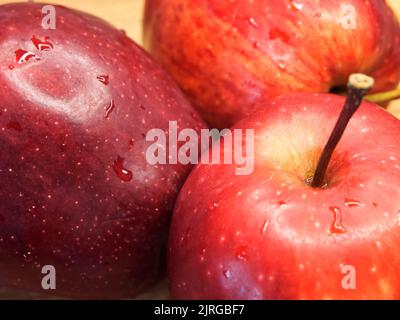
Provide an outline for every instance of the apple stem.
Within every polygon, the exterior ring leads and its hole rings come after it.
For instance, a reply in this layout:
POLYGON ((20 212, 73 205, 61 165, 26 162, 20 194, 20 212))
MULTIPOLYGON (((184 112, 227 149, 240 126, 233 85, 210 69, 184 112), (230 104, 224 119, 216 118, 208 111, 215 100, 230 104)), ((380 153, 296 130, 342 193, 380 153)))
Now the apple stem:
POLYGON ((370 102, 376 103, 379 104, 389 101, 394 100, 400 98, 400 86, 399 88, 392 90, 384 92, 381 92, 373 94, 367 95, 364 99, 370 102))
POLYGON ((342 110, 328 141, 325 146, 321 155, 315 172, 310 185, 315 188, 320 188, 327 184, 325 182, 325 177, 327 169, 333 153, 341 138, 351 118, 360 106, 364 96, 374 86, 374 79, 363 74, 352 74, 349 78, 347 87, 348 89, 346 100, 342 110))

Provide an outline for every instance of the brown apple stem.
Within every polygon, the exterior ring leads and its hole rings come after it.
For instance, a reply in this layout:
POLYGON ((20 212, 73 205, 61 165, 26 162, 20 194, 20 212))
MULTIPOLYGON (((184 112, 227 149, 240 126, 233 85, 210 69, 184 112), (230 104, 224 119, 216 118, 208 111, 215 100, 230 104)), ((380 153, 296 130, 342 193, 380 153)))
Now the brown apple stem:
POLYGON ((370 102, 376 103, 379 104, 393 100, 400 98, 400 86, 399 88, 389 91, 385 92, 381 92, 368 95, 365 96, 364 99, 370 102))
POLYGON ((326 185, 325 178, 326 173, 331 157, 343 134, 351 118, 360 106, 364 96, 374 86, 374 79, 363 74, 352 74, 349 78, 347 87, 348 87, 347 97, 344 105, 339 117, 326 145, 325 146, 321 155, 314 175, 311 182, 311 187, 320 188, 326 185))

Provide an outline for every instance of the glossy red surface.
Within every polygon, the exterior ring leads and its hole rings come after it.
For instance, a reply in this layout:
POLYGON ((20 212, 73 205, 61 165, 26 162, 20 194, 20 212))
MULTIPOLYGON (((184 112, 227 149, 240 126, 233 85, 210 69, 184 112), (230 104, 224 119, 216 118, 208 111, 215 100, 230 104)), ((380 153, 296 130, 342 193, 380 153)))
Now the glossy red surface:
POLYGON ((179 189, 191 167, 178 165, 155 166, 147 165, 145 151, 149 143, 145 141, 146 132, 153 128, 168 129, 168 120, 177 121, 180 128, 199 128, 204 126, 172 80, 148 55, 121 32, 98 18, 62 7, 56 7, 57 27, 54 31, 41 28, 42 4, 26 3, 0 6, 0 93, 0 285, 16 287, 43 292, 41 285, 41 265, 54 265, 57 272, 57 290, 50 293, 56 296, 115 298, 131 297, 158 279, 162 271, 165 242, 172 208, 179 189), (24 55, 31 51, 34 56, 24 55))
POLYGON ((328 187, 321 189, 311 187, 305 182, 315 170, 318 159, 342 108, 344 98, 326 94, 289 94, 277 98, 262 110, 237 124, 234 128, 255 128, 255 169, 250 176, 236 176, 236 165, 198 165, 192 172, 181 191, 176 205, 170 234, 169 255, 169 274, 172 297, 182 299, 400 299, 400 256, 397 249, 400 244, 400 122, 375 104, 363 103, 350 122, 334 154, 327 173, 328 187), (343 277, 342 268, 347 265, 353 266, 356 271, 356 290, 345 290, 342 286, 343 277))

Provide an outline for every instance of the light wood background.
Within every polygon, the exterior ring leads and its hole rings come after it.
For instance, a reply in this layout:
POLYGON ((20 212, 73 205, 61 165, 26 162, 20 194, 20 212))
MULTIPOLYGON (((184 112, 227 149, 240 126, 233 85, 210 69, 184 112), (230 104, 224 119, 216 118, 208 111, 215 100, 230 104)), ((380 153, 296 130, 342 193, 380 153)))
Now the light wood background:
MULTIPOLYGON (((66 6, 85 11, 97 16, 101 17, 120 29, 124 29, 130 37, 140 44, 142 44, 142 19, 144 4, 145 0, 46 0, 49 2, 66 6)), ((168 297, 166 286, 164 281, 151 290, 139 297, 143 299, 162 299, 168 297)), ((35 295, 29 295, 16 291, 5 291, 0 288, 0 299, 36 298, 41 298, 41 296, 35 295)), ((400 100, 391 104, 388 110, 400 118, 400 100)), ((395 9, 400 20, 400 0, 387 0, 395 9)), ((26 2, 23 0, 13 0, 15 1, 0 0, 0 5, 12 2, 26 2)), ((224 0, 215 0, 218 1, 226 1, 224 0)))

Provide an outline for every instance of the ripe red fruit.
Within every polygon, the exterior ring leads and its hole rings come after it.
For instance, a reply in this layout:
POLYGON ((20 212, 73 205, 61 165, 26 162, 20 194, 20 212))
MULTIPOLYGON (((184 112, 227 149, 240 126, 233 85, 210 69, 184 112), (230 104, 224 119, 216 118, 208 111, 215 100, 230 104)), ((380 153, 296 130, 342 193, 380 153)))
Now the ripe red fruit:
POLYGON ((43 292, 41 266, 55 265, 57 289, 50 294, 90 298, 116 298, 131 297, 156 281, 162 271, 165 241, 172 209, 177 193, 189 170, 188 166, 177 165, 151 166, 146 162, 145 151, 149 143, 145 141, 145 134, 152 128, 168 129, 168 120, 176 120, 181 128, 199 128, 203 125, 172 80, 148 55, 121 32, 96 17, 62 7, 56 7, 57 26, 55 30, 46 30, 41 27, 43 4, 24 3, 0 6, 0 88, 1 93, 0 122, 0 286, 12 286, 43 292))
POLYGON ((400 299, 400 255, 397 249, 400 245, 400 123, 378 106, 364 102, 351 120, 331 160, 326 176, 326 187, 314 188, 307 182, 314 172, 321 152, 339 115, 344 99, 333 94, 286 94, 277 98, 262 110, 237 124, 235 128, 255 128, 255 168, 253 174, 246 176, 236 176, 234 165, 199 165, 193 171, 181 191, 177 201, 170 234, 169 257, 169 274, 172 297, 182 299, 400 299), (352 267, 355 271, 355 290, 347 288, 347 278, 352 267))
POLYGON ((148 49, 172 74, 209 123, 219 127, 226 127, 254 111, 258 103, 280 94, 297 91, 304 92, 326 92, 345 85, 349 74, 356 72, 368 73, 376 79, 375 91, 388 90, 396 86, 400 78, 400 29, 394 15, 383 0, 360 1, 356 0, 322 1, 304 0, 278 1, 274 0, 247 0, 225 1, 203 0, 190 1, 182 0, 147 0, 145 22, 145 42, 148 49))

